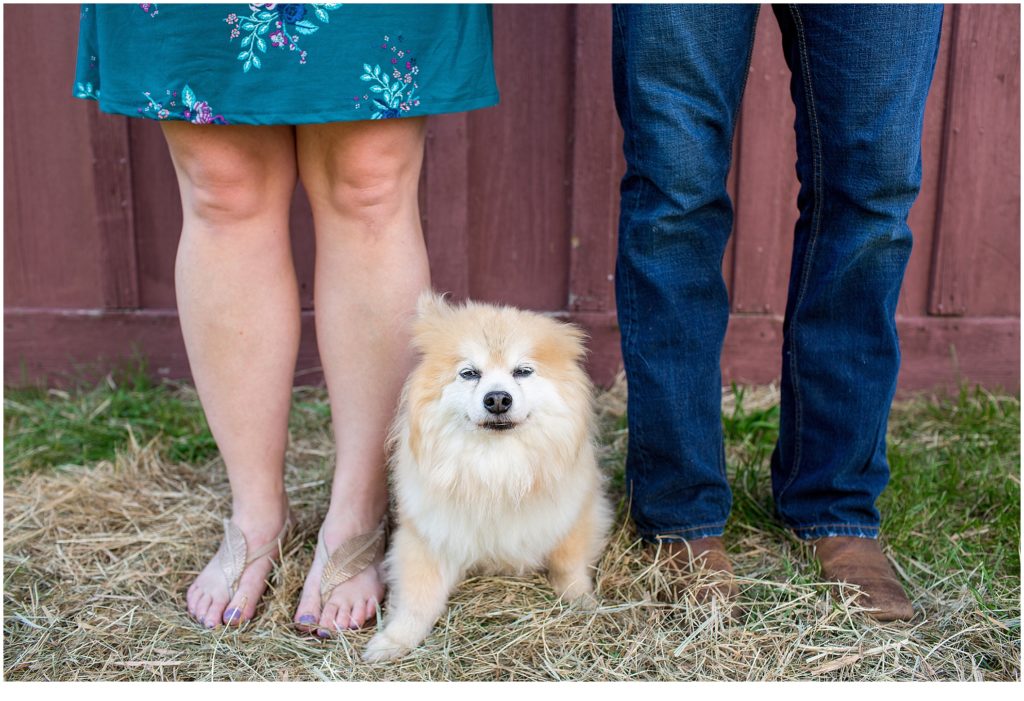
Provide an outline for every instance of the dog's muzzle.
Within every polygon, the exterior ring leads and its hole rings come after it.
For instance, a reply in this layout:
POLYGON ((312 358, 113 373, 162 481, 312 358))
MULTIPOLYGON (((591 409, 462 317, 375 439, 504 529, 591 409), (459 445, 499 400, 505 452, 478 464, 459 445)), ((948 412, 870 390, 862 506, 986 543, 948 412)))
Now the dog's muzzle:
POLYGON ((486 421, 478 425, 486 429, 496 431, 505 431, 510 430, 516 427, 519 423, 508 421, 495 421, 486 421))

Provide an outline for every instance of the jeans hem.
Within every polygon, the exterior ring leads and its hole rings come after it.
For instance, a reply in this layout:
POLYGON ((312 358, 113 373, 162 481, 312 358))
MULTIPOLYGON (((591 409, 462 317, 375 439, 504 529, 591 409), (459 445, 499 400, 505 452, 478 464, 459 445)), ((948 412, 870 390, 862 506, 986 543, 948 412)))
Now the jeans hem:
POLYGON ((826 537, 842 536, 874 539, 878 539, 879 527, 854 524, 822 524, 805 526, 789 526, 796 537, 802 540, 814 540, 826 537))
POLYGON ((723 535, 725 526, 725 521, 718 523, 697 525, 699 526, 654 530, 639 530, 638 533, 643 540, 649 543, 673 543, 709 537, 719 537, 723 535))

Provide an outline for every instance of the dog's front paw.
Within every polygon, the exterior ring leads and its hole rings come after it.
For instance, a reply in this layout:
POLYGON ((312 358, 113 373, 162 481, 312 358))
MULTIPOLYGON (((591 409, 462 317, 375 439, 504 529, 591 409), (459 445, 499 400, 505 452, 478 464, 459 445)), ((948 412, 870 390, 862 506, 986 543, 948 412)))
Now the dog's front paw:
POLYGON ((362 659, 366 662, 380 662, 398 659, 408 654, 412 650, 409 646, 396 642, 389 637, 386 631, 382 631, 375 634, 368 644, 362 655, 362 659))
POLYGON ((594 588, 590 577, 583 573, 577 573, 570 575, 563 574, 559 575, 551 574, 550 579, 551 583, 560 600, 569 604, 574 608, 594 608, 597 604, 597 600, 594 595, 594 588))
POLYGON ((599 606, 599 602, 593 591, 585 591, 571 598, 563 597, 568 600, 570 608, 576 611, 587 612, 596 610, 599 606))

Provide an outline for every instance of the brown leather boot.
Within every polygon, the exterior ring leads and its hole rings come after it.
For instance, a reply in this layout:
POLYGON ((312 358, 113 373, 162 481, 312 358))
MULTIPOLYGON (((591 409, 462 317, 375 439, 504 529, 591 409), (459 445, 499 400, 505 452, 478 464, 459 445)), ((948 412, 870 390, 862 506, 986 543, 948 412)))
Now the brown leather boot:
POLYGON ((820 564, 823 576, 827 581, 844 582, 859 586, 861 591, 855 600, 860 606, 871 609, 867 614, 879 621, 909 620, 915 615, 912 605, 876 540, 869 538, 835 536, 818 539, 814 543, 815 555, 820 564))
POLYGON ((716 599, 724 606, 730 606, 729 616, 734 619, 739 619, 744 611, 734 603, 739 593, 731 564, 729 560, 721 537, 708 537, 682 542, 667 543, 662 548, 666 564, 678 574, 673 586, 673 594, 677 600, 691 595, 700 605, 716 599))

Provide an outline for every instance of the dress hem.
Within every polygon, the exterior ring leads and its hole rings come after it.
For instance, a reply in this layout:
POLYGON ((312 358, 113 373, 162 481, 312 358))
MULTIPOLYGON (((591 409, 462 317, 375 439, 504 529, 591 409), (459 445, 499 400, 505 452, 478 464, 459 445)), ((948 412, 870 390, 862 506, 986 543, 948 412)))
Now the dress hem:
MULTIPOLYGON (((256 125, 260 126, 281 125, 291 125, 355 121, 373 121, 372 113, 364 118, 361 114, 362 110, 351 108, 343 113, 338 110, 325 111, 322 115, 309 113, 268 115, 235 113, 223 116, 228 125, 256 125)), ((472 100, 453 100, 433 104, 430 108, 411 110, 398 118, 403 118, 463 112, 495 106, 499 103, 499 94, 495 92, 472 100)), ((172 114, 162 120, 154 114, 138 113, 138 104, 126 105, 90 95, 79 95, 75 94, 74 98, 95 101, 102 112, 158 122, 173 121, 190 121, 178 115, 172 114)))

